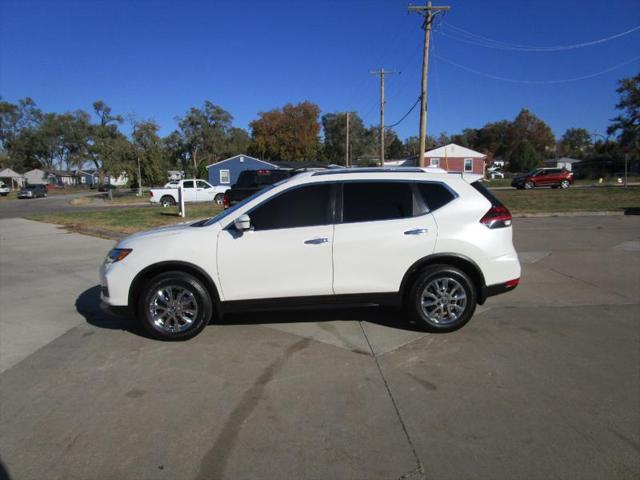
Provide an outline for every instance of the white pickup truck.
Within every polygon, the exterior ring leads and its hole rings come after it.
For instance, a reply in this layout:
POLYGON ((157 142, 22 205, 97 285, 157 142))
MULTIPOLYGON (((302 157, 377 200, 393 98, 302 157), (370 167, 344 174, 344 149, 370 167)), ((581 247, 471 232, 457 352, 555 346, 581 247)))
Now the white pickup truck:
POLYGON ((204 180, 196 179, 186 179, 175 183, 175 188, 155 188, 150 190, 150 203, 159 203, 164 207, 173 206, 179 203, 179 186, 183 187, 184 202, 215 202, 222 205, 225 192, 231 188, 227 185, 219 186, 213 186, 204 180))

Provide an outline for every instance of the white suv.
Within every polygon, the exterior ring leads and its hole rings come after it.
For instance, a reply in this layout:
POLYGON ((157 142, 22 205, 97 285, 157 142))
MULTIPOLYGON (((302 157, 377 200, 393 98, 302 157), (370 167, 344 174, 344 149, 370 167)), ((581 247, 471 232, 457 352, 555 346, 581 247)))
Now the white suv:
POLYGON ((129 307, 153 337, 168 340, 188 339, 200 333, 210 320, 231 311, 337 304, 369 304, 401 305, 422 327, 434 331, 451 331, 464 325, 487 297, 516 288, 520 275, 520 264, 512 243, 511 215, 508 210, 479 183, 459 174, 426 171, 418 168, 376 169, 344 169, 302 173, 269 187, 211 219, 143 232, 124 239, 109 253, 101 270, 102 300, 110 307, 129 307))

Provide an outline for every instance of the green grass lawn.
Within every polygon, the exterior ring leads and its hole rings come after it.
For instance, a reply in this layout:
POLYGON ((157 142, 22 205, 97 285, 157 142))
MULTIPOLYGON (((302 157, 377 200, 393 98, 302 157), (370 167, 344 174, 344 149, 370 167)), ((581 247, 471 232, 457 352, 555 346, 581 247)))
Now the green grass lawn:
POLYGON ((621 211, 626 208, 640 208, 640 187, 601 187, 595 188, 575 189, 571 188, 567 190, 543 188, 531 190, 495 190, 491 192, 504 203, 513 214, 532 213, 603 211, 621 211))
MULTIPOLYGON (((616 186, 588 189, 569 189, 501 190, 492 192, 515 214, 600 211, 621 211, 626 208, 640 208, 640 187, 621 188, 616 186)), ((209 217, 219 213, 222 207, 211 203, 199 204, 186 204, 187 216, 185 220, 177 215, 177 207, 167 208, 155 207, 106 208, 101 210, 70 212, 54 214, 36 214, 28 216, 29 219, 62 225, 72 228, 96 228, 123 233, 132 233, 160 226, 209 217)))
POLYGON ((223 207, 210 203, 204 204, 186 204, 187 218, 179 217, 177 207, 165 208, 159 207, 136 207, 73 212, 37 214, 27 216, 28 219, 63 225, 72 228, 96 228, 123 233, 132 233, 170 224, 210 217, 220 212, 223 207))

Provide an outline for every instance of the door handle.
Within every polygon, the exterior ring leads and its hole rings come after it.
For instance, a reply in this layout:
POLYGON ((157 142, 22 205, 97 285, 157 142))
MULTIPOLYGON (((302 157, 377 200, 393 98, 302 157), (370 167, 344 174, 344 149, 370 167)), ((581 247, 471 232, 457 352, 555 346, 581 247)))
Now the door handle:
POLYGON ((405 235, 419 235, 426 234, 428 233, 428 229, 424 228, 419 228, 417 229, 409 230, 404 232, 405 235))
POLYGON ((312 239, 304 241, 304 243, 310 245, 314 245, 328 243, 328 238, 314 238, 316 239, 312 239))

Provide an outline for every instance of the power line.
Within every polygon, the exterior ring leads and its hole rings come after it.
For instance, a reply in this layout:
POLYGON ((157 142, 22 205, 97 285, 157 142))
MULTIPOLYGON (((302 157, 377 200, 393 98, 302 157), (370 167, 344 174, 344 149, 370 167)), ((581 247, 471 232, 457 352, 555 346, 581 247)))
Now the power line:
POLYGON ((640 25, 625 31, 606 37, 590 41, 570 45, 542 46, 525 45, 505 42, 489 38, 466 30, 451 24, 443 21, 443 25, 452 31, 448 34, 442 30, 442 34, 459 41, 488 48, 529 52, 549 52, 569 50, 587 47, 607 42, 615 39, 620 38, 640 30, 640 25), (461 38, 455 35, 461 35, 461 38))
POLYGON ((513 83, 536 85, 547 85, 567 83, 593 78, 610 72, 640 60, 640 56, 637 56, 629 60, 606 69, 595 73, 582 76, 565 79, 553 80, 523 80, 507 78, 493 75, 488 73, 475 70, 447 59, 439 55, 435 55, 439 60, 474 74, 496 80, 513 83))
POLYGON ((417 100, 416 101, 413 105, 400 120, 393 124, 385 126, 384 128, 386 129, 390 129, 398 125, 408 117, 415 108, 420 102, 421 100, 421 96, 418 96, 417 100))

